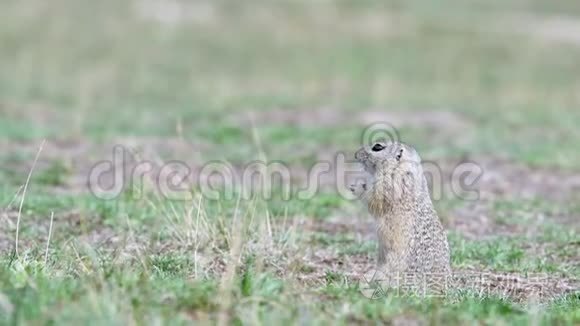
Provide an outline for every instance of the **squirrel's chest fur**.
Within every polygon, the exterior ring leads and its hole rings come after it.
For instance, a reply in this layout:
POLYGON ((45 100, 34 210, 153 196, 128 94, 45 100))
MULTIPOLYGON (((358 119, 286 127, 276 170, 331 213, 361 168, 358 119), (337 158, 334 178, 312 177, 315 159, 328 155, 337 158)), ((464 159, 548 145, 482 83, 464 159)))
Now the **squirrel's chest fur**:
POLYGON ((393 202, 382 196, 372 196, 368 203, 369 210, 376 220, 377 226, 377 234, 379 242, 378 264, 389 272, 446 272, 450 270, 449 263, 449 248, 445 232, 435 211, 432 206, 428 193, 423 192, 421 196, 393 202))

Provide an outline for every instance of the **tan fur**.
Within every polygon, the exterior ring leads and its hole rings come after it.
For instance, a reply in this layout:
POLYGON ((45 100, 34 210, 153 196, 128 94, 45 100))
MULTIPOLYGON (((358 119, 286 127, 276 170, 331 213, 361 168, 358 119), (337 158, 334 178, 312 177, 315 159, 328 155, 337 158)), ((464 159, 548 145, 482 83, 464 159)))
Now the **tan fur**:
POLYGON ((368 179, 363 188, 352 189, 368 205, 368 209, 377 221, 377 232, 379 245, 378 264, 381 270, 388 274, 401 273, 442 274, 448 275, 451 271, 450 266, 450 252, 446 233, 433 207, 421 165, 421 160, 414 148, 401 143, 392 142, 380 144, 381 151, 374 151, 372 146, 361 148, 355 155, 358 161, 362 163, 368 173, 368 179))

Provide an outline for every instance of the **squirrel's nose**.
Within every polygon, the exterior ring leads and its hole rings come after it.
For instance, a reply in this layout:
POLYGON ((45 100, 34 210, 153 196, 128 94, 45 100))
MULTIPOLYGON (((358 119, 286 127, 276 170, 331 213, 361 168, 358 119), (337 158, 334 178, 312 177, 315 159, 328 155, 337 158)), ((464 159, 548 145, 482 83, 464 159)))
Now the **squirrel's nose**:
POLYGON ((364 148, 360 148, 355 154, 355 159, 360 161, 365 159, 368 154, 367 153, 364 148))

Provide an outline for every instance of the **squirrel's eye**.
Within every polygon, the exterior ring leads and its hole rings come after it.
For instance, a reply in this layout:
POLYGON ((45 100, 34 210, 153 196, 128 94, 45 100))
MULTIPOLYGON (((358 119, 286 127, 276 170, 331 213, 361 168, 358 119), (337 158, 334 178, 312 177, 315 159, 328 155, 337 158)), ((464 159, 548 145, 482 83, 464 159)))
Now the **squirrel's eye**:
POLYGON ((385 147, 382 145, 378 143, 376 144, 372 147, 372 151, 377 152, 383 150, 385 147))
POLYGON ((400 161, 401 158, 403 153, 403 149, 400 149, 396 156, 397 161, 400 161))

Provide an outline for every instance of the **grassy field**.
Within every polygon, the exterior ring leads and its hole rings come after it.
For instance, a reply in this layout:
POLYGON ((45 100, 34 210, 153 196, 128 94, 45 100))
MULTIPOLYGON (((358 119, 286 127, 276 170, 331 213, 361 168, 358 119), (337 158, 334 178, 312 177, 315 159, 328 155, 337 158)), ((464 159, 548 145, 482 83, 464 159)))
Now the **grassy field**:
POLYGON ((374 301, 362 295, 359 282, 375 263, 376 247, 372 220, 361 204, 341 197, 330 180, 323 180, 314 198, 284 200, 276 187, 273 198, 210 200, 194 185, 187 200, 169 200, 146 184, 141 192, 128 186, 115 200, 99 200, 86 189, 89 172, 98 162, 112 159, 114 145, 121 145, 135 155, 122 165, 129 167, 144 159, 158 165, 179 159, 198 173, 206 162, 226 161, 236 170, 255 160, 284 162, 292 171, 293 186, 299 185, 310 167, 341 152, 353 156, 365 127, 380 120, 393 123, 403 141, 413 144, 425 159, 436 163, 447 177, 458 163, 469 160, 483 167, 478 201, 465 201, 447 193, 434 203, 449 233, 454 271, 547 275, 551 281, 574 288, 580 278, 580 3, 567 0, 319 1, 168 1, 4 0, 0 16, 0 324, 115 324, 260 323, 325 324, 372 323, 415 324, 580 324, 580 294, 551 287, 557 295, 534 303, 524 297, 459 289, 444 298, 399 297, 390 293, 374 301))

